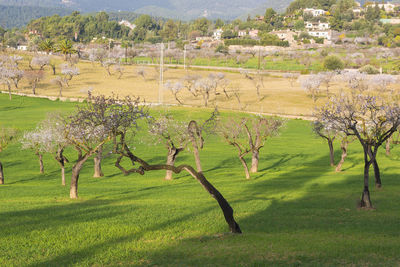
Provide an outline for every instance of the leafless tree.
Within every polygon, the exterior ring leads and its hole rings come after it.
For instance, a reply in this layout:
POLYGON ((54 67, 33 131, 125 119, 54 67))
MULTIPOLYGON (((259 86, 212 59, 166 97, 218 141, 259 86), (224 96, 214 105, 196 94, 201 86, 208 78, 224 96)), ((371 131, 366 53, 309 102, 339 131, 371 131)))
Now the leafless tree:
POLYGON ((115 65, 114 66, 114 70, 117 74, 118 72, 118 79, 121 79, 122 75, 123 76, 125 68, 124 70, 124 68, 121 64, 117 64, 115 65))
POLYGON ((332 167, 335 166, 334 153, 334 149, 333 144, 338 134, 339 134, 337 130, 330 125, 326 125, 317 120, 313 122, 313 130, 316 135, 326 140, 328 144, 329 148, 330 156, 330 164, 332 167))
MULTIPOLYGON (((15 129, 7 128, 0 128, 0 152, 1 152, 12 142, 13 142, 17 134, 17 132, 15 129)), ((0 160, 0 185, 4 184, 5 182, 4 169, 3 165, 0 160)))
POLYGON ((57 77, 51 80, 51 84, 52 83, 58 86, 59 90, 59 97, 62 97, 62 92, 64 85, 64 81, 62 77, 58 76, 57 77))
POLYGON ((264 78, 263 74, 259 71, 253 74, 248 71, 249 70, 243 70, 243 68, 240 72, 246 79, 250 80, 254 84, 256 91, 259 102, 260 101, 262 100, 261 95, 261 89, 265 88, 264 87, 264 78))
POLYGON ((106 70, 108 75, 110 76, 112 75, 111 72, 111 66, 115 65, 116 63, 115 59, 111 58, 107 59, 101 62, 102 66, 106 70))
POLYGON ((41 70, 35 71, 37 70, 29 70, 24 72, 24 76, 25 78, 31 86, 32 90, 32 92, 35 96, 36 92, 36 89, 37 85, 44 77, 44 72, 41 70))
POLYGON ((330 99, 326 105, 318 110, 317 115, 321 123, 331 125, 332 128, 349 136, 356 136, 363 148, 364 152, 364 189, 360 203, 360 207, 367 208, 372 208, 372 203, 370 199, 369 184, 369 168, 373 163, 375 175, 375 183, 377 187, 381 187, 381 181, 379 169, 376 158, 379 147, 396 132, 400 124, 400 107, 398 102, 391 97, 384 97, 383 94, 377 95, 366 91, 356 94, 346 94, 342 93, 330 99))
POLYGON ((189 75, 185 75, 181 80, 181 81, 183 85, 194 97, 198 97, 198 92, 196 91, 196 87, 195 85, 197 81, 201 79, 201 76, 199 75, 193 75, 187 74, 189 75))
POLYGON ((173 166, 165 164, 153 165, 150 164, 132 152, 128 143, 129 133, 135 133, 129 130, 137 125, 137 120, 143 116, 142 112, 139 116, 137 111, 139 107, 135 107, 131 102, 127 102, 124 106, 124 111, 119 112, 118 119, 116 122, 114 118, 113 128, 111 131, 114 135, 112 138, 114 142, 114 146, 113 153, 119 155, 115 165, 126 175, 133 173, 138 173, 142 175, 149 171, 158 170, 170 170, 176 173, 181 173, 182 171, 186 171, 201 184, 204 189, 217 201, 224 215, 226 221, 232 233, 241 233, 241 229, 235 220, 233 214, 233 209, 222 195, 206 178, 203 173, 195 170, 192 166, 188 165, 173 166), (125 168, 120 164, 123 158, 128 158, 134 167, 130 169, 125 168))
POLYGON ((63 81, 69 88, 69 81, 71 81, 73 77, 79 75, 80 73, 79 69, 77 67, 68 65, 69 64, 62 64, 61 67, 61 73, 65 76, 63 77, 63 81))
MULTIPOLYGON (((113 97, 108 98, 104 96, 89 96, 88 102, 84 105, 77 107, 76 113, 68 117, 65 122, 65 138, 78 152, 78 157, 72 169, 71 185, 70 190, 70 198, 74 199, 78 197, 78 181, 80 172, 84 164, 92 155, 97 154, 104 144, 111 140, 113 135, 114 125, 118 124, 118 120, 125 120, 121 117, 124 113, 120 110, 123 108, 118 99, 112 98, 113 97)), ((134 101, 133 99, 127 98, 126 104, 129 101, 134 101)))
POLYGON ((370 80, 371 83, 373 87, 374 87, 381 92, 384 92, 389 89, 389 86, 396 83, 396 79, 393 75, 385 74, 377 74, 379 75, 374 75, 370 80))
POLYGON ((183 103, 179 98, 178 94, 181 92, 184 87, 182 83, 180 82, 172 83, 174 82, 168 81, 167 81, 163 87, 170 91, 173 95, 175 99, 178 103, 182 105, 183 103))
MULTIPOLYGON (((164 143, 168 151, 166 165, 175 166, 175 162, 178 155, 181 152, 185 149, 189 142, 189 135, 187 127, 187 123, 178 121, 170 114, 165 114, 156 119, 151 121, 149 125, 149 132, 152 137, 152 142, 156 144, 160 143, 164 143)), ((166 170, 165 180, 172 180, 173 172, 170 170, 166 170)))
POLYGON ((231 118, 227 120, 219 123, 218 128, 219 133, 225 140, 228 144, 236 148, 238 152, 238 157, 244 169, 245 173, 246 179, 250 179, 250 174, 248 166, 246 161, 245 156, 251 152, 251 148, 250 148, 246 134, 244 130, 244 127, 246 123, 246 119, 242 118, 238 119, 231 118))
POLYGON ((29 66, 33 71, 33 66, 38 66, 36 67, 40 68, 38 69, 43 71, 45 66, 49 65, 50 63, 50 57, 48 56, 34 56, 31 61, 29 66))
POLYGON ((312 99, 315 104, 320 94, 320 90, 321 80, 315 75, 310 75, 308 76, 303 78, 301 82, 301 86, 312 99))
POLYGON ((270 138, 279 134, 279 132, 284 123, 283 119, 268 117, 260 115, 257 115, 244 119, 245 124, 243 125, 247 136, 250 148, 252 155, 252 163, 251 172, 254 173, 258 172, 259 158, 260 151, 264 146, 266 141, 270 138))
POLYGON ((288 79, 291 85, 291 87, 293 87, 295 82, 298 80, 299 76, 299 74, 297 73, 285 73, 283 74, 283 78, 284 78, 288 79))
POLYGON ((326 90, 326 94, 328 98, 329 96, 329 89, 333 80, 336 75, 336 72, 330 71, 326 72, 321 72, 317 74, 317 79, 319 79, 321 83, 321 84, 325 85, 326 90))
POLYGON ((147 74, 144 68, 141 68, 137 70, 137 74, 141 76, 143 76, 141 77, 145 80, 143 81, 146 81, 146 74, 147 74))

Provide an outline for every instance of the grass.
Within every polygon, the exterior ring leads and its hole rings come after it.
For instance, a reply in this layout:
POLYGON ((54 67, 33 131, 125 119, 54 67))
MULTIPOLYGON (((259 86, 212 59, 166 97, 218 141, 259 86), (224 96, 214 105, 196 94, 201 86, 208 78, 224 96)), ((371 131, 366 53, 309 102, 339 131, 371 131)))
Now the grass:
MULTIPOLYGON (((113 157, 107 157, 102 165, 106 176, 102 178, 92 178, 93 165, 90 160, 82 170, 79 187, 80 200, 73 201, 68 198, 68 188, 61 187, 58 166, 48 154, 45 158, 46 173, 41 176, 34 154, 29 151, 22 151, 17 143, 0 153, 0 158, 5 167, 6 185, 0 187, 0 242, 3 246, 0 256, 0 266, 347 266, 398 266, 400 262, 400 230, 398 226, 400 215, 398 170, 399 166, 399 149, 395 147, 390 158, 380 151, 379 158, 384 188, 380 190, 372 189, 371 198, 377 209, 372 211, 357 210, 356 203, 362 192, 362 156, 359 144, 353 143, 349 149, 349 157, 344 166, 344 172, 337 174, 329 165, 327 145, 312 135, 309 121, 290 120, 281 135, 268 141, 262 152, 259 173, 254 175, 250 181, 246 181, 235 150, 216 137, 208 137, 201 155, 206 177, 216 186, 229 201, 234 209, 236 218, 244 233, 240 235, 227 234, 228 230, 217 204, 194 179, 185 174, 175 175, 175 180, 169 182, 162 180, 164 172, 151 172, 144 176, 134 175, 124 177, 113 165, 113 157)), ((0 125, 8 127, 14 126, 24 130, 30 129, 50 111, 70 112, 75 104, 18 97, 9 102, 6 95, 0 95, 0 125)), ((136 152, 153 163, 164 162, 166 153, 164 146, 146 146, 137 141, 136 152)), ((208 112, 200 109, 173 108, 173 112, 184 118, 205 118, 208 112)), ((194 163, 191 154, 187 151, 178 157, 178 163, 194 163)), ((72 160, 76 154, 67 150, 67 156, 72 160)), ((67 178, 70 174, 71 163, 67 167, 67 178)), ((337 146, 336 161, 340 160, 337 146)))

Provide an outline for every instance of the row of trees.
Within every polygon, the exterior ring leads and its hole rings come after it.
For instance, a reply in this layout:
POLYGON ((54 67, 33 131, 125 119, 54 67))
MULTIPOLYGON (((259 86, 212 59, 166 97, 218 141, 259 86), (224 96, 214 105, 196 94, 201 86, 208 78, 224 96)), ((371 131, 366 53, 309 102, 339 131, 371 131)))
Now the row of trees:
POLYGON ((47 66, 51 68, 54 78, 50 81, 59 87, 59 96, 62 97, 62 91, 65 86, 69 87, 69 82, 76 76, 80 74, 79 69, 75 66, 75 62, 71 60, 68 62, 64 63, 59 66, 59 74, 56 73, 57 68, 56 63, 48 56, 40 55, 36 55, 28 61, 29 65, 28 69, 23 70, 21 62, 24 59, 20 56, 14 55, 2 55, 0 58, 0 84, 4 84, 7 86, 10 100, 12 99, 12 92, 13 86, 17 91, 19 88, 20 80, 25 79, 32 89, 32 94, 36 95, 36 89, 39 83, 44 79, 45 75, 44 71, 47 66))

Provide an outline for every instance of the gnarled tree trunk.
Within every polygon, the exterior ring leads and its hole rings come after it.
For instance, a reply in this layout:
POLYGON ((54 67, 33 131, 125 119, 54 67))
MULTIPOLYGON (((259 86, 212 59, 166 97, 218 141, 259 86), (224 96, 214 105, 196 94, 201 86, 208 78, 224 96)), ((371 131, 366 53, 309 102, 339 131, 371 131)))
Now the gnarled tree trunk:
MULTIPOLYGON (((180 151, 182 151, 182 149, 178 149, 174 147, 169 147, 168 149, 167 160, 166 164, 170 166, 174 166, 176 158, 180 151)), ((166 173, 165 180, 172 180, 173 178, 173 171, 169 170, 167 170, 166 173)))
POLYGON ((71 183, 70 190, 70 198, 73 199, 77 199, 78 197, 78 185, 79 175, 84 163, 86 162, 90 155, 88 154, 83 155, 85 156, 80 157, 72 169, 71 183))
POLYGON ((1 162, 0 163, 0 185, 4 184, 5 180, 4 182, 4 177, 3 166, 1 162))
POLYGON ((102 156, 102 147, 100 147, 98 151, 96 156, 94 158, 94 173, 93 177, 96 178, 103 177, 104 175, 101 168, 102 156))
POLYGON ((203 140, 200 129, 195 121, 191 121, 188 126, 188 130, 190 135, 190 139, 193 147, 193 152, 195 160, 197 171, 197 172, 202 173, 202 169, 199 152, 199 148, 196 137, 199 138, 201 144, 201 148, 203 144, 203 140))
POLYGON ((347 156, 347 152, 348 142, 346 141, 342 141, 341 147, 342 153, 341 159, 336 168, 336 172, 340 172, 342 168, 343 162, 344 164, 345 159, 347 156))
POLYGON ((256 149, 254 151, 253 149, 252 156, 252 162, 251 171, 252 173, 256 173, 258 172, 259 158, 259 151, 260 150, 256 149))

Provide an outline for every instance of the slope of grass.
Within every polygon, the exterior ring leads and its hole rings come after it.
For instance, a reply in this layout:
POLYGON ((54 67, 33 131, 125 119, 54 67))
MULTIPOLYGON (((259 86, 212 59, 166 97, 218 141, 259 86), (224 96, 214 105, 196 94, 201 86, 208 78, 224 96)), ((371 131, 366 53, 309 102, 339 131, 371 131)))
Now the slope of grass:
MULTIPOLYGON (((396 266, 400 264, 400 244, 398 223, 400 219, 399 188, 399 149, 394 147, 391 157, 379 154, 384 186, 382 190, 371 189, 372 200, 377 209, 372 211, 357 210, 356 205, 362 190, 362 156, 357 142, 349 147, 350 155, 344 166, 344 172, 337 174, 329 165, 327 145, 312 135, 309 121, 292 120, 288 122, 281 135, 268 141, 262 152, 259 173, 253 175, 251 181, 246 181, 235 150, 216 137, 207 137, 205 148, 201 153, 205 175, 231 203, 244 234, 240 235, 229 234, 221 212, 216 203, 193 178, 186 174, 176 175, 173 181, 163 181, 164 172, 153 172, 142 175, 123 176, 113 165, 113 156, 106 157, 102 166, 106 176, 102 178, 92 178, 93 164, 89 160, 81 174, 79 188, 80 200, 72 201, 68 199, 68 187, 62 188, 57 165, 50 155, 45 156, 46 173, 40 176, 37 160, 31 151, 22 151, 17 143, 0 153, 0 159, 5 167, 6 185, 0 187, 0 242, 3 246, 0 255, 0 266, 250 266, 343 266, 396 266)), ((70 112, 74 104, 16 97, 10 103, 5 95, 0 95, 0 125, 18 127, 22 130, 30 129, 49 112, 56 110, 70 112)), ((137 154, 153 163, 165 162, 166 151, 162 145, 145 145, 138 141, 134 145, 137 154)), ((209 111, 181 109, 171 110, 184 119, 206 117, 209 111)), ((192 154, 186 152, 178 157, 178 163, 193 163, 192 154)), ((76 153, 68 151, 67 155, 72 162, 76 153)), ((69 178, 71 164, 66 171, 69 178)), ((142 133, 136 140, 143 140, 142 133)))

